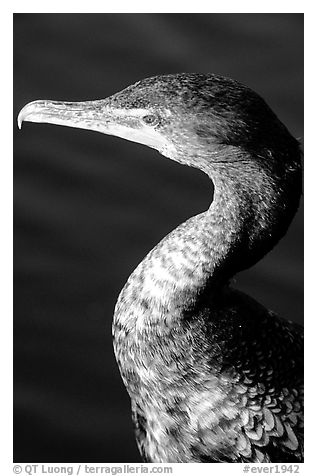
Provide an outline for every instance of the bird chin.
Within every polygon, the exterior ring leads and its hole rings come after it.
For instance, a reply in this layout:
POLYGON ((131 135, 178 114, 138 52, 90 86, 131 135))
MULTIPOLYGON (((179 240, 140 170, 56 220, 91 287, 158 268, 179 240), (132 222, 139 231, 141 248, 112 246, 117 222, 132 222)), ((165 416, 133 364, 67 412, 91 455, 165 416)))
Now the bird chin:
POLYGON ((99 130, 99 131, 104 133, 122 138, 126 140, 142 144, 147 146, 156 150, 161 154, 166 157, 172 159, 176 156, 176 150, 173 144, 169 142, 158 132, 149 127, 145 127, 136 129, 117 124, 115 125, 107 125, 104 129, 102 125, 99 130))
POLYGON ((168 143, 165 143, 156 148, 160 154, 170 159, 175 160, 176 152, 176 150, 174 146, 168 143))

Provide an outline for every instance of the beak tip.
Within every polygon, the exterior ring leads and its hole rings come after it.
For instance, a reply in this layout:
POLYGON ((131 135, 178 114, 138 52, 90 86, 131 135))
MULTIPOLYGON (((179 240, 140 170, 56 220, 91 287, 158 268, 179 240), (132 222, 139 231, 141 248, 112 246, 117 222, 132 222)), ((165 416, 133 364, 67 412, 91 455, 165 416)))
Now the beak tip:
POLYGON ((20 131, 22 127, 22 123, 25 121, 29 121, 33 122, 34 117, 36 112, 40 102, 41 103, 44 101, 32 101, 34 102, 27 103, 20 111, 17 118, 17 126, 20 131))
POLYGON ((23 121, 24 121, 25 117, 25 105, 20 111, 17 118, 17 125, 19 130, 21 130, 23 121))

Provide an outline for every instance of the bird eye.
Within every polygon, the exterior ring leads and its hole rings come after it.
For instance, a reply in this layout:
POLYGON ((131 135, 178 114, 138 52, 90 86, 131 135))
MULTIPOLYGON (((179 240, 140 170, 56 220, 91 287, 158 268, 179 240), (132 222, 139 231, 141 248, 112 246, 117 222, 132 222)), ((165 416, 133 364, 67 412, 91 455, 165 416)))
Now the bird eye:
POLYGON ((155 125, 159 123, 159 117, 155 115, 144 115, 142 119, 144 120, 142 121, 148 125, 155 125))

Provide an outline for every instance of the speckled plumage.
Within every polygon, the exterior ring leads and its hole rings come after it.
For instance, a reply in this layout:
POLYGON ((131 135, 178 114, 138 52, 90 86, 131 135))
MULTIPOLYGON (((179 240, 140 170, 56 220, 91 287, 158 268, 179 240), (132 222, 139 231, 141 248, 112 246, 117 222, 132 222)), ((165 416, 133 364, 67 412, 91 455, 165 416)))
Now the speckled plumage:
MULTIPOLYGON (((245 295, 232 289, 227 284, 227 270, 225 260, 233 243, 239 250, 241 235, 237 223, 244 223, 238 211, 245 215, 244 197, 239 196, 237 203, 222 194, 217 205, 217 187, 215 199, 208 212, 192 218, 171 233, 148 255, 131 276, 119 297, 116 307, 113 326, 115 352, 123 379, 131 397, 138 444, 145 461, 158 462, 174 462, 251 461, 270 462, 301 461, 303 448, 302 393, 302 337, 300 328, 279 318, 245 295)), ((237 270, 244 266, 243 256, 236 262, 237 270)))
POLYGON ((208 174, 214 185, 213 201, 206 212, 191 218, 174 230, 149 253, 132 274, 121 292, 116 305, 113 324, 114 349, 122 377, 130 396, 138 446, 144 460, 150 462, 294 462, 303 460, 303 357, 302 328, 280 318, 244 294, 231 288, 230 279, 234 274, 254 264, 270 250, 285 233, 297 209, 301 192, 301 155, 298 143, 261 98, 254 92, 233 80, 213 75, 183 73, 145 79, 106 99, 84 103, 64 103, 40 101, 27 105, 20 113, 19 121, 49 122, 92 129, 143 143, 158 150, 164 155, 183 164, 196 167, 208 174))

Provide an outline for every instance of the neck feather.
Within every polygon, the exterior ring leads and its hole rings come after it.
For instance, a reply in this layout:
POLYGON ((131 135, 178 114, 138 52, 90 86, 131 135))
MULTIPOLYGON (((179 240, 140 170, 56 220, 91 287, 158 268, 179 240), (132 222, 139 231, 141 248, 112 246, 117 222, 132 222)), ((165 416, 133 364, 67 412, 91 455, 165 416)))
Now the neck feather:
POLYGON ((152 250, 134 271, 120 294, 115 311, 114 325, 123 326, 127 332, 137 329, 152 328, 156 325, 162 325, 162 321, 169 326, 179 319, 186 309, 192 307, 200 294, 207 290, 210 296, 219 293, 219 289, 237 272, 249 267, 267 253, 284 234, 297 208, 298 198, 294 209, 288 210, 289 199, 288 180, 259 165, 256 161, 240 161, 219 162, 206 170, 214 184, 214 197, 210 207, 206 212, 193 217, 175 229, 152 250))

